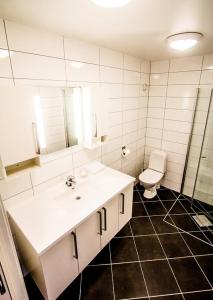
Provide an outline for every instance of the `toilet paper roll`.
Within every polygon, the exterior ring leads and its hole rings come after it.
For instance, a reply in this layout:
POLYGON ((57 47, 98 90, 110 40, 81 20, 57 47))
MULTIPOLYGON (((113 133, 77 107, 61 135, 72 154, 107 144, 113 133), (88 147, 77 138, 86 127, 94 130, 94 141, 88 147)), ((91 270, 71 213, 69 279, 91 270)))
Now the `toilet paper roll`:
POLYGON ((126 157, 131 153, 130 149, 126 148, 122 150, 122 157, 126 157))

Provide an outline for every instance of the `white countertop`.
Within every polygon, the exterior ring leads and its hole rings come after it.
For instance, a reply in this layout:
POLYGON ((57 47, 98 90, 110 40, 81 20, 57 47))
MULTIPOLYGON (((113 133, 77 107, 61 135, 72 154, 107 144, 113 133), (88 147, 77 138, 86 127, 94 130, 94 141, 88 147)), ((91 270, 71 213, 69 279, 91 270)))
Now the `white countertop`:
POLYGON ((76 186, 75 191, 65 185, 65 180, 41 193, 30 198, 24 200, 20 203, 12 207, 8 208, 8 214, 13 220, 37 253, 39 256, 60 239, 70 232, 104 204, 129 185, 134 182, 135 178, 105 166, 104 168, 95 174, 89 174, 87 178, 81 180, 76 186), (75 199, 76 196, 81 196, 80 200, 75 199))

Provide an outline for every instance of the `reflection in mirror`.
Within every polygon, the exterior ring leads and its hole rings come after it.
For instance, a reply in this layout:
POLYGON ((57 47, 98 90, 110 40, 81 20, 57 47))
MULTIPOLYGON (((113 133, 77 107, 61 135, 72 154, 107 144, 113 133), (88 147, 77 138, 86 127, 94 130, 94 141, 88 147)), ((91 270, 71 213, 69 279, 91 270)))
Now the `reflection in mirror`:
POLYGON ((80 143, 82 139, 82 120, 81 113, 82 109, 81 92, 81 88, 78 87, 74 88, 47 88, 43 87, 39 89, 39 96, 34 98, 34 103, 36 118, 36 123, 39 146, 41 154, 48 154, 69 147, 76 145, 80 143))

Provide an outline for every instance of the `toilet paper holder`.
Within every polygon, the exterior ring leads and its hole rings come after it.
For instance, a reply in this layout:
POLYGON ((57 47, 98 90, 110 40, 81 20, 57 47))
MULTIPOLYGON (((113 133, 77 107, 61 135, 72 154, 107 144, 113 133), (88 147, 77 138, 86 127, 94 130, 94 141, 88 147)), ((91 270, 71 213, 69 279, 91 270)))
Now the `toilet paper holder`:
POLYGON ((124 157, 128 156, 130 154, 130 150, 125 146, 122 146, 122 151, 121 156, 124 157))

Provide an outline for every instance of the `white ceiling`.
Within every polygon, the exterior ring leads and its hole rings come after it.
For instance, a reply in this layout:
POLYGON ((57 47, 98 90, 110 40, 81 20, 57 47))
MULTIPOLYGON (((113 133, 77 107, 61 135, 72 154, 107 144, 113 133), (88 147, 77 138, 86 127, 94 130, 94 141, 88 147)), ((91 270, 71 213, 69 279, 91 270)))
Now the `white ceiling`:
POLYGON ((104 8, 98 7, 89 0, 0 0, 0 13, 3 18, 25 24, 47 29, 64 35, 77 37, 104 46, 115 49, 141 57, 154 60, 162 59, 170 57, 213 53, 213 0, 132 0, 127 6, 120 8, 104 8), (202 32, 204 35, 198 46, 181 54, 169 49, 164 39, 169 35, 185 31, 195 31, 202 32))

